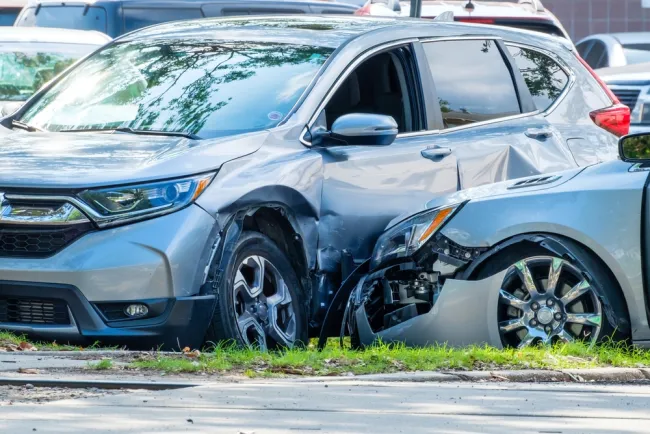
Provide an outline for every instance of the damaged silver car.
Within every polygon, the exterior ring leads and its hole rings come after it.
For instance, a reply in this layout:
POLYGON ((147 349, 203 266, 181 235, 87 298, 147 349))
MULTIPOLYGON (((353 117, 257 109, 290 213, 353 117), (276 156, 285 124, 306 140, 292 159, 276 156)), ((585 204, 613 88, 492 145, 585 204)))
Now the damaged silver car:
POLYGON ((100 341, 135 347, 194 347, 226 339, 267 348, 295 345, 317 332, 342 278, 371 252, 373 244, 392 218, 432 197, 483 184, 565 169, 615 158, 617 138, 629 128, 629 111, 584 67, 568 41, 520 30, 434 21, 344 17, 277 16, 195 20, 148 27, 116 39, 52 81, 10 117, 3 119, 0 143, 0 301, 9 307, 0 313, 0 328, 60 341, 100 341))
POLYGON ((648 271, 650 267, 649 205, 650 135, 631 135, 620 140, 621 161, 613 161, 589 167, 494 184, 453 194, 430 202, 425 210, 393 224, 378 240, 368 266, 369 271, 342 290, 350 295, 342 331, 350 332, 355 345, 366 346, 379 339, 385 342, 401 342, 415 346, 438 344, 452 345, 487 344, 497 347, 524 347, 539 343, 584 341, 594 343, 610 337, 650 347, 648 271))

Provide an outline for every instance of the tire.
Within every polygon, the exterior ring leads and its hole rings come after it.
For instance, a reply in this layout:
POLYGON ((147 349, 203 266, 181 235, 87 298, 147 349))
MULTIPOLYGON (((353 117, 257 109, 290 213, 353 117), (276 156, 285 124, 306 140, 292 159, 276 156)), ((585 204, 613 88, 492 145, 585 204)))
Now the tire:
POLYGON ((302 287, 295 271, 286 255, 271 239, 260 233, 254 232, 243 232, 234 249, 232 257, 226 268, 224 277, 217 293, 217 301, 212 319, 207 331, 205 339, 206 344, 216 344, 220 342, 233 342, 242 347, 251 347, 263 350, 290 347, 306 344, 308 337, 308 323, 302 287))
POLYGON ((576 243, 562 239, 561 244, 568 250, 561 255, 552 252, 537 244, 523 243, 508 248, 488 260, 478 271, 475 277, 478 281, 507 269, 502 286, 497 314, 502 343, 505 347, 523 347, 539 343, 552 344, 558 341, 571 342, 579 340, 594 344, 605 340, 624 341, 630 338, 629 314, 617 282, 598 258, 576 243), (556 290, 550 292, 549 287, 556 290), (526 279, 527 275, 533 280, 526 279))

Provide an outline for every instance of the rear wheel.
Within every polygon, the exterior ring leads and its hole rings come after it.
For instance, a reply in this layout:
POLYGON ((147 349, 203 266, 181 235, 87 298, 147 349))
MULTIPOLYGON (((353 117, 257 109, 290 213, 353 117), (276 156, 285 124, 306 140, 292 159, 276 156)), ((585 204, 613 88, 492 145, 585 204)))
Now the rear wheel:
POLYGON ((594 343, 610 336, 617 340, 626 339, 625 330, 616 330, 603 312, 609 310, 623 326, 629 323, 627 313, 620 302, 616 282, 601 269, 595 269, 595 262, 582 250, 574 253, 576 258, 585 257, 587 261, 574 261, 556 256, 539 247, 531 249, 515 249, 494 258, 480 272, 478 278, 485 278, 505 269, 506 271, 501 287, 497 315, 502 344, 507 347, 521 348, 540 343, 545 344, 580 341, 594 343))
POLYGON ((206 338, 207 342, 233 341, 242 346, 254 347, 263 350, 282 348, 290 348, 307 341, 307 323, 300 283, 294 270, 285 254, 274 242, 264 235, 256 232, 244 232, 238 242, 231 260, 227 267, 225 277, 217 295, 218 301, 206 338))

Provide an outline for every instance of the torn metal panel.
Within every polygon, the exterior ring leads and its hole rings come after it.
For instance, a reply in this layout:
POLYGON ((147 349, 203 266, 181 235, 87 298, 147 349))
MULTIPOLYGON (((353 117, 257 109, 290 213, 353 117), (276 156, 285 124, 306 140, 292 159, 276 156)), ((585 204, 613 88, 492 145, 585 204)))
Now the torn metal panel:
POLYGON ((363 306, 356 310, 355 315, 360 341, 366 345, 379 340, 383 342, 400 342, 410 346, 420 347, 429 345, 444 344, 455 347, 486 344, 498 348, 502 348, 497 319, 497 310, 500 286, 506 271, 479 281, 447 280, 443 286, 440 295, 432 309, 427 313, 407 320, 388 329, 374 333, 370 325, 363 306))

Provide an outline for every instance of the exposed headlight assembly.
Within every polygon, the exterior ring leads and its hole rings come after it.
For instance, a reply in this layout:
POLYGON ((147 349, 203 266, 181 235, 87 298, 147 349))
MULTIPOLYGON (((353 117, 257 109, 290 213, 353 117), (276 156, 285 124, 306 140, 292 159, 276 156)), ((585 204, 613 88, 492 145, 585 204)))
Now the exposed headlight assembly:
POLYGON ((372 254, 370 266, 373 269, 388 261, 409 256, 414 253, 428 241, 431 237, 454 213, 458 209, 459 205, 453 205, 453 206, 438 208, 426 211, 401 222, 386 231, 379 239, 372 254))
POLYGON ((84 191, 78 195, 81 200, 84 209, 101 228, 129 221, 142 219, 169 213, 184 207, 196 200, 214 178, 215 172, 186 178, 143 184, 84 191))

